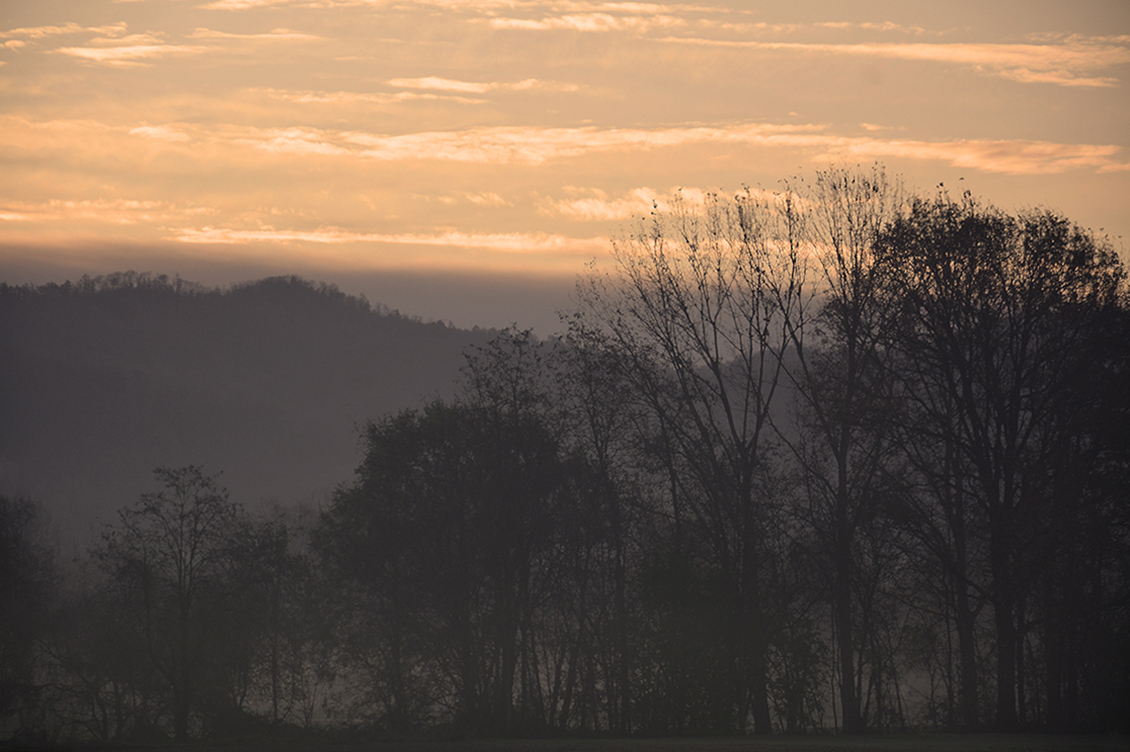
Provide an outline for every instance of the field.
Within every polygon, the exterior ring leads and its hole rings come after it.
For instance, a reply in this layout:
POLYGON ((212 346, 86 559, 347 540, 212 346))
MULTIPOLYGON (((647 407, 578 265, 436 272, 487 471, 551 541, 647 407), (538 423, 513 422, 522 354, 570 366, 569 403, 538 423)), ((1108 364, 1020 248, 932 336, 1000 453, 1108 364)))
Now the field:
MULTIPOLYGON (((905 735, 875 735, 858 737, 808 736, 759 738, 743 737, 608 740, 592 739, 438 741, 388 742, 293 738, 285 740, 247 737, 218 741, 197 741, 180 744, 144 745, 97 745, 55 748, 77 752, 144 752, 162 750, 182 752, 302 752, 310 751, 339 752, 735 752, 893 752, 904 750, 911 752, 1127 752, 1130 748, 1130 737, 1115 735, 1101 736, 1017 734, 909 734, 905 735)), ((0 750, 44 749, 40 746, 12 746, 0 742, 0 750)))

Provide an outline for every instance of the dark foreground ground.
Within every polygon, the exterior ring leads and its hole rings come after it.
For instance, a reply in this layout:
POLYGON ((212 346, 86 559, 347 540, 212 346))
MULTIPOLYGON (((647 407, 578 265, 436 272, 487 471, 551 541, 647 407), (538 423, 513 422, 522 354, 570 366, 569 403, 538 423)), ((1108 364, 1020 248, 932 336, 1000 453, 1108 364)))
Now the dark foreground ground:
POLYGON ((906 735, 877 735, 858 737, 812 736, 757 738, 748 737, 608 740, 586 739, 552 740, 497 740, 385 742, 334 740, 303 738, 277 739, 242 737, 219 741, 196 741, 179 744, 170 742, 158 745, 89 745, 77 747, 39 747, 0 742, 0 750, 57 750, 64 752, 310 752, 735 752, 888 752, 903 750, 909 752, 1130 752, 1130 736, 1039 735, 1035 734, 910 734, 906 735))

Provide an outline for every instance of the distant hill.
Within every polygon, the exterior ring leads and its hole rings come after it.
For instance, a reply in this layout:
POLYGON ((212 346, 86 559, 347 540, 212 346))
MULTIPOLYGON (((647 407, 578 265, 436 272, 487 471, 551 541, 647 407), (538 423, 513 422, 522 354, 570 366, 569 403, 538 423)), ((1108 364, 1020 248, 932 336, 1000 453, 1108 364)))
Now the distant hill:
POLYGON ((359 457, 356 428, 364 422, 452 392, 467 347, 488 341, 493 331, 456 329, 441 323, 426 323, 345 294, 333 287, 293 277, 270 278, 217 291, 179 280, 130 272, 59 285, 0 287, 0 493, 28 495, 46 504, 66 539, 85 540, 120 507, 153 487, 152 468, 203 463, 207 472, 218 472, 234 498, 252 509, 270 501, 288 503, 321 499, 338 483, 349 480, 359 457))

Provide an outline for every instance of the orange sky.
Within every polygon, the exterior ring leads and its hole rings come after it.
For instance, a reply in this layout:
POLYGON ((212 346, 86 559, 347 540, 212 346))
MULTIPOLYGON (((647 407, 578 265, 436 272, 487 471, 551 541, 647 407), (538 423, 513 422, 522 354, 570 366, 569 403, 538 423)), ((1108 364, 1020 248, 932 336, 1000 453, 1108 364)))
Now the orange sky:
POLYGON ((0 0, 0 282, 40 282, 133 268, 217 283, 296 272, 427 318, 453 319, 461 325, 527 323, 549 328, 586 261, 605 258, 610 235, 680 187, 692 198, 706 191, 780 187, 778 181, 828 166, 882 163, 914 188, 963 187, 1007 210, 1046 205, 1111 236, 1123 250, 1130 227, 1130 3, 933 2, 787 3, 667 3, 500 0, 0 0))

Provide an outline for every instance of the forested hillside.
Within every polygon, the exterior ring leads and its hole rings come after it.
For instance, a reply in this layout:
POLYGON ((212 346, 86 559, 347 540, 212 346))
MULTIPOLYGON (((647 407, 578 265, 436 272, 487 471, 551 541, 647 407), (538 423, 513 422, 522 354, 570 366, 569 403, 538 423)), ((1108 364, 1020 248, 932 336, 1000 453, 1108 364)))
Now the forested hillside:
POLYGON ((223 482, 240 502, 253 507, 268 499, 290 504, 324 494, 350 475, 357 462, 357 427, 369 419, 449 393, 468 345, 485 342, 489 332, 459 330, 440 323, 425 323, 344 294, 334 288, 291 277, 267 279, 222 290, 207 289, 178 279, 126 273, 41 287, 0 285, 0 488, 0 492, 34 497, 48 507, 66 539, 88 539, 95 520, 111 521, 117 508, 137 497, 149 481, 154 467, 201 463, 209 472, 223 472, 223 482))

